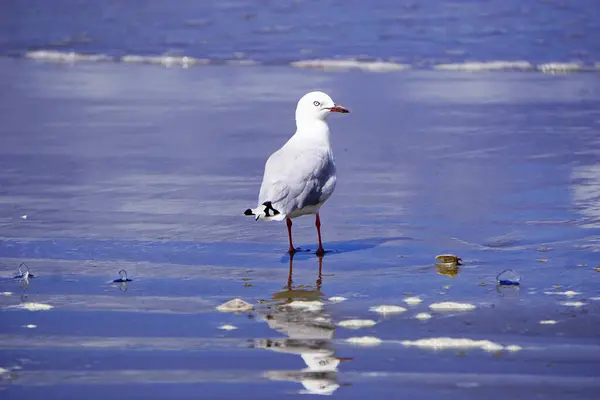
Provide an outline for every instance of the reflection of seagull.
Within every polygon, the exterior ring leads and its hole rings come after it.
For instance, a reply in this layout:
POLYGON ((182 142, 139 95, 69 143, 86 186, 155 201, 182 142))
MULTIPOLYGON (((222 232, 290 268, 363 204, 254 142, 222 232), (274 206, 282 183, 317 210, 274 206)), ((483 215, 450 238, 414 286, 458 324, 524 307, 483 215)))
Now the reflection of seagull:
POLYGON ((332 112, 349 113, 347 109, 334 103, 327 94, 320 92, 310 92, 299 100, 296 110, 297 132, 288 140, 286 144, 270 156, 266 163, 257 208, 245 210, 245 215, 253 215, 255 219, 279 221, 286 220, 289 240, 289 254, 295 253, 297 248, 293 247, 291 229, 292 219, 303 215, 316 214, 315 225, 317 229, 319 245, 316 255, 323 255, 324 251, 321 239, 319 209, 332 194, 336 183, 336 170, 329 138, 330 131, 326 119, 332 112))
POLYGON ((290 273, 286 289, 273 295, 275 304, 270 312, 263 316, 270 328, 288 336, 288 339, 264 340, 257 340, 254 346, 278 352, 300 355, 307 367, 300 371, 270 371, 265 375, 270 379, 295 381, 300 383, 304 386, 308 393, 329 395, 339 388, 337 380, 337 368, 341 361, 350 360, 346 358, 336 357, 330 343, 335 333, 335 326, 323 309, 298 309, 287 306, 290 302, 322 299, 323 295, 320 290, 321 282, 322 258, 319 258, 319 275, 315 288, 310 289, 306 287, 299 288, 292 286, 292 269, 293 257, 290 257, 290 273))

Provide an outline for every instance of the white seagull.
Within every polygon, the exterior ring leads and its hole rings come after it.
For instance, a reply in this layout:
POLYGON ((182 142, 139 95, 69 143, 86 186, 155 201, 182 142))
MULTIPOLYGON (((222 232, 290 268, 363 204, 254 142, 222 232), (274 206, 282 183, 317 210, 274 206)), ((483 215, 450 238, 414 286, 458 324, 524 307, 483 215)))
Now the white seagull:
POLYGON ((252 215, 257 220, 281 221, 285 219, 287 224, 289 241, 289 252, 292 256, 297 251, 292 242, 292 219, 304 215, 315 214, 315 225, 317 229, 319 245, 316 255, 321 256, 325 253, 321 241, 319 209, 332 194, 336 184, 336 170, 329 138, 330 132, 326 119, 333 112, 350 113, 345 107, 334 103, 328 95, 322 92, 310 92, 299 100, 296 110, 296 132, 285 145, 271 155, 267 160, 256 208, 246 210, 244 215, 252 215))

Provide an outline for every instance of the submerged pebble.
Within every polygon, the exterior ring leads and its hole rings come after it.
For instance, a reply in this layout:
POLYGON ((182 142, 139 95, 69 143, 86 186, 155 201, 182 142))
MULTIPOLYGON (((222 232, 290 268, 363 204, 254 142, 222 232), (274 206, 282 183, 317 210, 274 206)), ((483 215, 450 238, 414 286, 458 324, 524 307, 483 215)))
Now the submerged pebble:
POLYGON ((442 337, 438 338, 421 339, 414 341, 410 341, 406 340, 401 342, 404 346, 411 346, 423 348, 428 348, 437 350, 446 349, 458 349, 479 348, 483 350, 493 352, 505 349, 502 345, 486 340, 475 340, 464 338, 457 338, 442 337))
POLYGON ((357 345, 368 346, 372 346, 381 344, 382 340, 376 337, 368 336, 364 336, 362 337, 353 337, 346 339, 346 342, 357 345))
POLYGON ((347 300, 347 298, 340 296, 333 296, 328 299, 329 301, 335 303, 339 303, 347 300))
POLYGON ((415 305, 420 303, 423 301, 418 297, 408 297, 404 299, 404 303, 405 302, 410 305, 415 305))
POLYGON ((416 316, 415 314, 415 318, 421 320, 426 320, 432 318, 432 315, 428 313, 422 312, 423 313, 418 313, 416 316))
POLYGON ((379 306, 371 307, 370 310, 371 311, 383 314, 388 314, 405 312, 406 308, 400 306, 390 305, 381 305, 379 306))
POLYGON ((376 325, 376 321, 370 320, 350 319, 352 320, 348 320, 340 321, 338 324, 339 326, 350 329, 357 329, 371 327, 376 325))
POLYGON ((223 312, 235 312, 248 311, 253 309, 252 305, 242 300, 242 299, 237 298, 231 300, 216 307, 217 310, 223 312))
POLYGON ((218 329, 230 331, 231 330, 239 329, 236 326, 228 324, 224 324, 224 325, 219 326, 218 329))
POLYGON ((475 305, 467 303, 447 302, 441 302, 439 303, 434 303, 429 306, 430 309, 437 311, 466 311, 473 310, 477 307, 475 305))

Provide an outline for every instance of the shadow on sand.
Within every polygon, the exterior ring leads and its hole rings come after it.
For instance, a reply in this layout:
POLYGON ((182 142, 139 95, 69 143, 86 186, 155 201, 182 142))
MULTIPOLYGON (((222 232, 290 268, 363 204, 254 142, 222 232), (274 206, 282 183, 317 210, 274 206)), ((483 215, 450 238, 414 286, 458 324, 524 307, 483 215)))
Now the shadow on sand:
MULTIPOLYGON (((407 237, 388 237, 386 238, 377 238, 361 239, 346 241, 331 242, 327 243, 325 256, 329 256, 337 254, 341 254, 364 250, 375 248, 385 243, 396 241, 411 241, 415 239, 407 237)), ((307 247, 300 247, 293 257, 298 260, 306 260, 316 256, 316 248, 312 249, 307 247)), ((283 263, 287 262, 291 256, 287 253, 279 259, 283 263)))

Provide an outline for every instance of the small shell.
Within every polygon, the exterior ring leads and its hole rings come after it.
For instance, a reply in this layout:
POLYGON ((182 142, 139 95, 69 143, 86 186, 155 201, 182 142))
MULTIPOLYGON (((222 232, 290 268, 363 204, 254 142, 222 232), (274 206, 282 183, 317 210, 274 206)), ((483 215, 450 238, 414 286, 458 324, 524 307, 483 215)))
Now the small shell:
POLYGON ((443 275, 450 277, 454 277, 458 275, 460 268, 457 264, 439 263, 441 264, 436 264, 436 270, 438 274, 443 275))
POLYGON ((455 264, 460 265, 460 264, 462 260, 461 258, 455 255, 449 254, 444 254, 434 257, 440 262, 446 264, 455 264))

